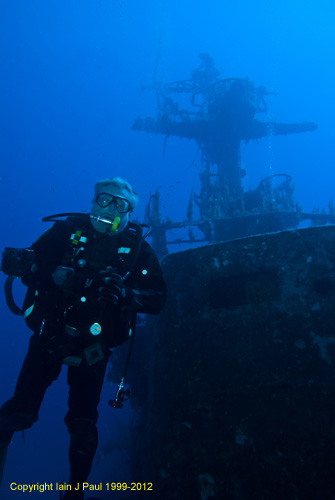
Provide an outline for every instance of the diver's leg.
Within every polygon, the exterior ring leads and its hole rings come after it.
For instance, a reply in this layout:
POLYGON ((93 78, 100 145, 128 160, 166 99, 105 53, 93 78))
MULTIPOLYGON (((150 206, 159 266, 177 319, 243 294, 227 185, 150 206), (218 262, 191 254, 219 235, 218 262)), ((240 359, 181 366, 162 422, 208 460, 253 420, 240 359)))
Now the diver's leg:
POLYGON ((96 450, 98 441, 98 433, 96 425, 98 416, 97 408, 100 398, 100 394, 105 374, 108 356, 93 365, 89 366, 84 362, 78 367, 68 367, 69 401, 68 399, 69 410, 65 418, 65 422, 68 428, 71 437, 69 453, 70 469, 70 480, 71 490, 65 491, 64 500, 73 499, 83 499, 82 483, 86 481, 89 475, 96 450), (79 482, 80 488, 78 491, 73 490, 79 482))
POLYGON ((14 432, 30 428, 37 419, 40 406, 47 388, 58 376, 61 368, 61 362, 51 362, 50 358, 41 346, 37 336, 33 335, 31 338, 28 351, 19 375, 13 397, 6 402, 0 409, 0 463, 3 469, 8 445, 14 432))

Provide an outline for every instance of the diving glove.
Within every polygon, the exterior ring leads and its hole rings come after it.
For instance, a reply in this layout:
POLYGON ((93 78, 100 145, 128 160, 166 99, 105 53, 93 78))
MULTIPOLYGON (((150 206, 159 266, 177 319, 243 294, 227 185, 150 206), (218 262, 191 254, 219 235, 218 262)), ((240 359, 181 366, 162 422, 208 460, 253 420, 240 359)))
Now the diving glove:
POLYGON ((126 286, 124 281, 121 276, 113 272, 106 271, 104 275, 101 274, 101 285, 98 289, 99 299, 101 301, 106 301, 110 300, 116 305, 123 307, 128 307, 133 303, 134 299, 134 291, 130 287, 126 286))

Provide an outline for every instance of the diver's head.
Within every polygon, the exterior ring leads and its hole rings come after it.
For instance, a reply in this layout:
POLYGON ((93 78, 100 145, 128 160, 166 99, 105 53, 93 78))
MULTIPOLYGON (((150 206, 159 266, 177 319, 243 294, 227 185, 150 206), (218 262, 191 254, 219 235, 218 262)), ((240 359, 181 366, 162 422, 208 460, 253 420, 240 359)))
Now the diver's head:
POLYGON ((131 213, 138 203, 138 195, 133 190, 129 183, 120 177, 114 177, 105 179, 96 183, 94 197, 92 201, 93 205, 91 211, 92 216, 91 221, 95 230, 101 233, 116 234, 122 231, 126 226, 129 220, 131 213), (105 222, 95 219, 97 218, 105 219, 105 222))

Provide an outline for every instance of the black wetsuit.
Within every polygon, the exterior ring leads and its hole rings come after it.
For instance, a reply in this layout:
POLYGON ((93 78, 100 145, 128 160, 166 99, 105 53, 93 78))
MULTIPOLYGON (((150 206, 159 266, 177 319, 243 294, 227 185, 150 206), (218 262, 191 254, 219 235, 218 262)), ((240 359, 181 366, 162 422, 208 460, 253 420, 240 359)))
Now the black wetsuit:
POLYGON ((36 258, 36 267, 21 280, 29 286, 25 302, 27 324, 34 332, 18 379, 13 398, 6 402, 0 410, 0 442, 9 442, 14 431, 27 429, 37 420, 40 406, 47 388, 59 375, 63 362, 76 362, 77 366, 69 366, 67 378, 69 386, 68 411, 65 421, 71 436, 70 451, 70 483, 86 482, 97 446, 97 409, 110 349, 128 339, 136 313, 158 314, 165 303, 165 284, 157 258, 148 243, 142 240, 139 226, 130 223, 120 234, 110 236, 95 232, 87 215, 80 218, 57 222, 32 245, 36 258), (124 283, 131 289, 137 290, 137 301, 130 308, 121 308, 111 300, 100 302, 94 292, 84 298, 83 288, 78 286, 78 279, 60 286, 55 284, 52 274, 58 266, 74 269, 80 283, 111 266, 116 274, 126 276, 124 283), (93 324, 98 324, 101 331, 99 335, 92 335, 89 328, 93 324))

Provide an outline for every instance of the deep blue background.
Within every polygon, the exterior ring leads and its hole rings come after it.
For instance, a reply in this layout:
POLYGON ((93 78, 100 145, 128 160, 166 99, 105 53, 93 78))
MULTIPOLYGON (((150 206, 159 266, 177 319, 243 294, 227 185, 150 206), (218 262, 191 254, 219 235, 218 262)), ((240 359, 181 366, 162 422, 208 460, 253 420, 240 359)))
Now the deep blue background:
MULTIPOLYGON (((155 115, 155 95, 149 92, 141 93, 141 83, 150 83, 154 76, 169 81, 188 78, 192 70, 200 64, 198 53, 209 52, 214 59, 222 77, 246 77, 278 95, 268 98, 268 119, 286 122, 315 121, 319 127, 316 132, 268 139, 242 146, 242 162, 247 171, 245 187, 256 186, 262 176, 283 172, 292 174, 296 185, 295 198, 306 211, 316 206, 327 208, 329 198, 334 195, 334 129, 333 125, 335 76, 334 55, 334 3, 330 0, 235 1, 213 0, 2 0, 0 4, 0 140, 1 246, 28 246, 47 226, 39 221, 43 215, 65 211, 89 211, 93 184, 100 178, 117 175, 125 177, 142 196, 137 213, 141 219, 149 192, 162 186, 163 214, 180 220, 184 219, 191 186, 198 187, 199 161, 191 166, 197 150, 197 146, 188 140, 169 139, 163 160, 164 138, 132 131, 130 126, 137 116, 155 115)), ((50 390, 42 406, 39 423, 25 433, 25 442, 17 434, 10 450, 1 495, 5 500, 15 498, 21 494, 9 491, 9 482, 56 482, 67 478, 67 435, 62 419, 66 411, 66 389, 64 375, 50 390)), ((131 439, 130 414, 126 411, 116 416, 106 405, 112 388, 106 383, 101 405, 101 443, 91 480, 97 482, 104 480, 109 469, 109 481, 123 480, 126 474, 126 451, 104 456, 102 447, 119 432, 123 433, 122 443, 131 439)), ((29 336, 22 320, 9 314, 1 295, 0 397, 3 401, 11 395, 27 346, 29 336)), ((36 492, 28 498, 41 498, 36 492)))

